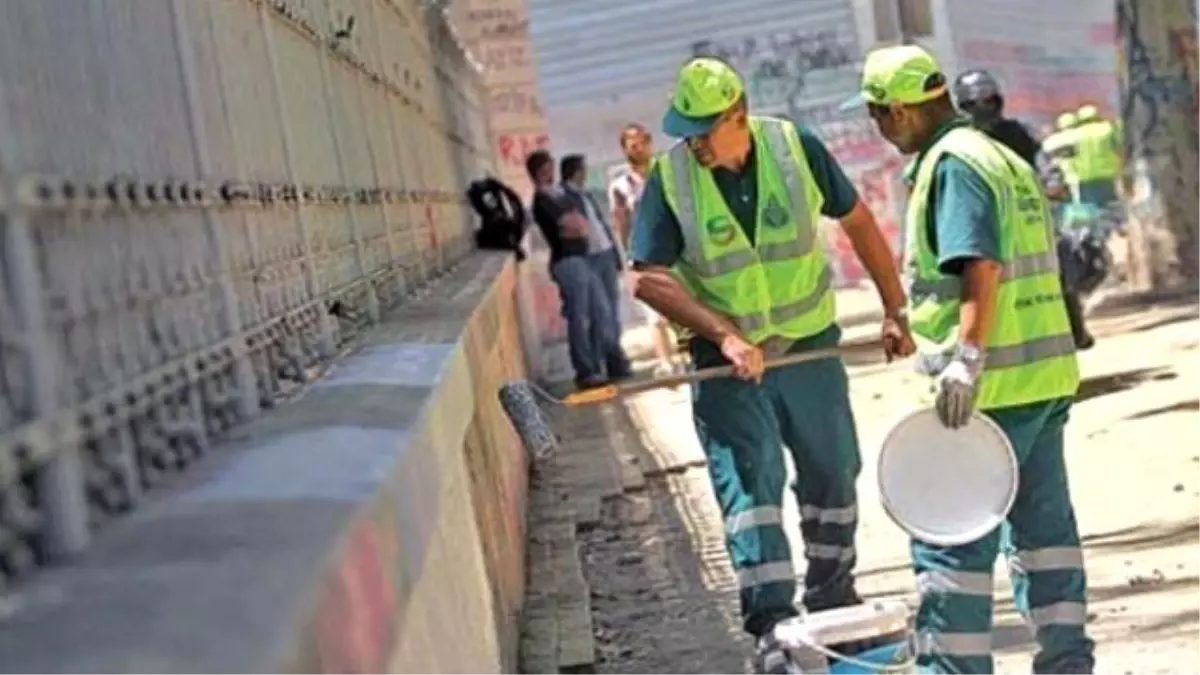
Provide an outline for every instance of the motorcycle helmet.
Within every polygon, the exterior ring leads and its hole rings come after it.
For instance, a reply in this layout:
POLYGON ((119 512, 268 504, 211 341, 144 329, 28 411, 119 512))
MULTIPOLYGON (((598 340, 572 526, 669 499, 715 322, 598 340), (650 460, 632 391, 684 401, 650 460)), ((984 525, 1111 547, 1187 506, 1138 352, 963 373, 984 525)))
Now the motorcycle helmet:
POLYGON ((977 127, 987 128, 992 126, 1001 119, 1004 103, 999 84, 991 74, 982 69, 972 69, 960 73, 954 82, 953 93, 958 109, 969 116, 977 127))

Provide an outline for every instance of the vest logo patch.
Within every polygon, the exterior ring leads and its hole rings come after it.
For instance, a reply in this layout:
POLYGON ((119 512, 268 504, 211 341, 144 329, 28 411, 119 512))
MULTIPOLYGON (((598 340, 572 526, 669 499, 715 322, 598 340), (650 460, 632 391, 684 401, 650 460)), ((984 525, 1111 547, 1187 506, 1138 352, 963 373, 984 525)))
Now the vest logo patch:
POLYGON ((720 246, 725 246, 733 242, 735 235, 734 225, 729 218, 722 216, 716 216, 705 222, 705 229, 708 235, 713 242, 720 246))
POLYGON ((775 194, 771 194, 768 198, 767 202, 763 210, 763 220, 765 225, 773 229, 780 229, 788 225, 789 215, 788 211, 782 207, 778 198, 775 194))

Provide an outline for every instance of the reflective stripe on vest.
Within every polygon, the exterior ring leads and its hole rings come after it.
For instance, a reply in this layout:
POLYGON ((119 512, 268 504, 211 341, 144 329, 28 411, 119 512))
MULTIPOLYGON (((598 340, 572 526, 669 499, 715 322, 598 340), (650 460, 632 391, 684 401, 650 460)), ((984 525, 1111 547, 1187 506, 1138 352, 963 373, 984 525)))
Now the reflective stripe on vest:
POLYGON ((910 324, 923 352, 946 352, 957 339, 958 310, 962 289, 961 278, 940 273, 927 233, 927 211, 936 163, 947 154, 955 156, 976 171, 992 189, 999 211, 1000 254, 1005 258, 997 291, 993 325, 987 340, 985 362, 978 403, 981 409, 1018 405, 1072 395, 1078 384, 1078 369, 1074 356, 1075 347, 1063 301, 1056 251, 1056 238, 1048 207, 1033 170, 1015 154, 977 131, 961 128, 950 131, 927 151, 918 170, 907 218, 906 278, 909 283, 910 324))
POLYGON ((760 182, 758 204, 755 243, 751 244, 735 221, 726 223, 745 245, 713 244, 715 233, 706 228, 713 219, 728 220, 732 213, 708 176, 696 163, 685 143, 678 142, 667 152, 663 178, 668 203, 680 224, 684 246, 677 272, 698 298, 729 316, 748 339, 783 351, 793 340, 815 333, 833 323, 832 276, 821 249, 816 244, 815 224, 819 218, 820 194, 811 182, 799 140, 785 121, 755 117, 750 120, 756 140, 756 178, 760 182), (768 220, 772 205, 786 204, 787 221, 768 220), (749 277, 731 284, 731 275, 743 275, 749 277), (795 282, 778 284, 781 275, 795 282))
MULTIPOLYGON (((814 224, 801 220, 798 224, 798 235, 794 240, 760 245, 755 249, 730 252, 711 260, 704 256, 698 227, 681 226, 684 243, 684 256, 695 273, 702 277, 720 276, 761 262, 778 262, 805 256, 812 251, 814 240, 814 224)), ((782 125, 770 123, 759 126, 786 186, 790 210, 794 218, 805 218, 809 212, 807 196, 799 177, 796 162, 783 135, 782 125)), ((698 224, 694 194, 690 183, 689 154, 686 143, 679 142, 668 151, 675 183, 677 218, 681 224, 698 224)))

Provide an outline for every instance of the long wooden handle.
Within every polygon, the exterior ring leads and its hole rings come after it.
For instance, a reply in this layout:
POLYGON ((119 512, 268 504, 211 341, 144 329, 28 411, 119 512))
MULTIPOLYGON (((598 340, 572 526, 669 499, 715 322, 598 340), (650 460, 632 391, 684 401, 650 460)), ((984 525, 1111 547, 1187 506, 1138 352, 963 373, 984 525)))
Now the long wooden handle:
MULTIPOLYGON (((685 384, 691 384, 711 379, 733 375, 735 369, 731 364, 703 369, 682 374, 660 377, 644 381, 619 384, 584 391, 569 395, 562 402, 569 406, 587 405, 608 402, 616 399, 657 389, 676 387, 685 384)), ((876 340, 843 344, 836 347, 793 353, 767 359, 764 365, 766 370, 827 358, 838 357, 850 352, 866 348, 881 347, 883 342, 876 340)))

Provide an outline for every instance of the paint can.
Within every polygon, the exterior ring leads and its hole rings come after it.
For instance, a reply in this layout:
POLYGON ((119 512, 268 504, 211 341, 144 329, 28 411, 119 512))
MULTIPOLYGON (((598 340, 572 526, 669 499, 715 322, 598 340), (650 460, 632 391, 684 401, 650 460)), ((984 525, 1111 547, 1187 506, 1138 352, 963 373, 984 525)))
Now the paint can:
POLYGON ((878 601, 864 604, 809 613, 780 623, 774 628, 774 637, 787 651, 794 666, 802 673, 826 673, 839 675, 897 673, 915 673, 915 658, 909 626, 909 609, 902 601, 878 601), (851 654, 838 653, 829 647, 833 645, 865 641, 877 642, 876 646, 851 654))

